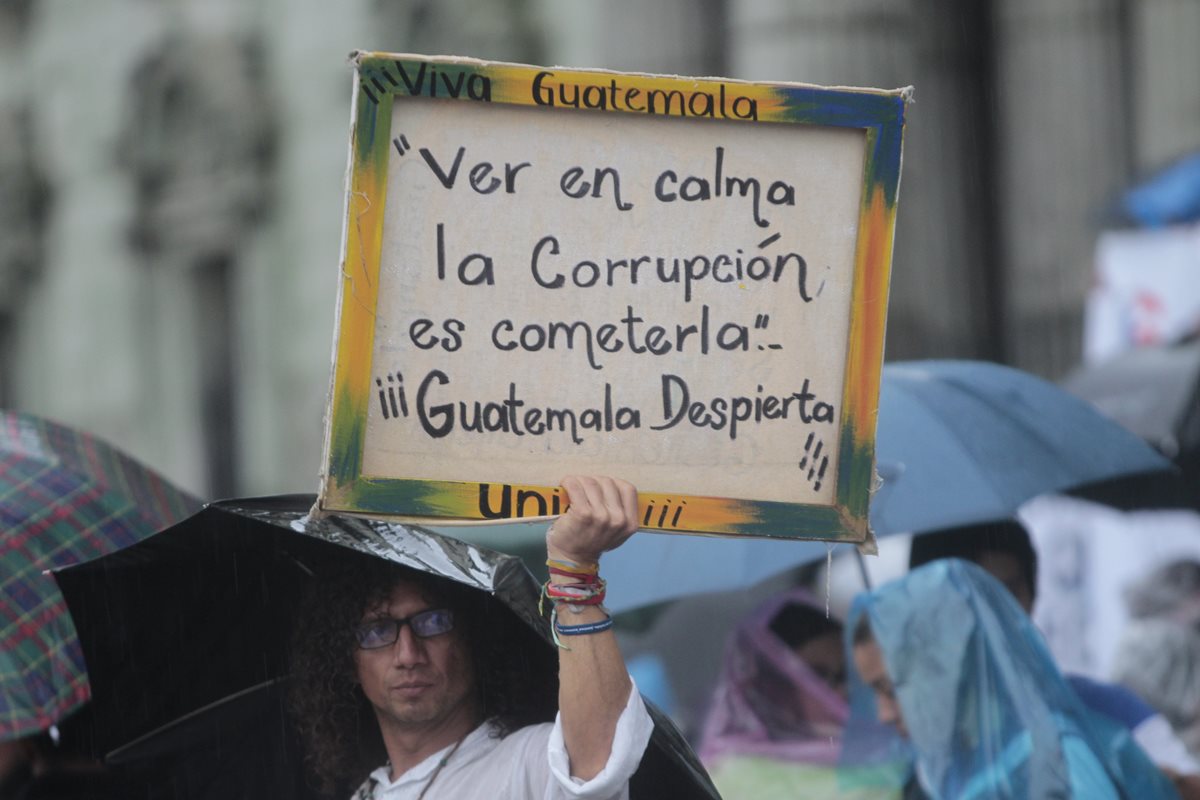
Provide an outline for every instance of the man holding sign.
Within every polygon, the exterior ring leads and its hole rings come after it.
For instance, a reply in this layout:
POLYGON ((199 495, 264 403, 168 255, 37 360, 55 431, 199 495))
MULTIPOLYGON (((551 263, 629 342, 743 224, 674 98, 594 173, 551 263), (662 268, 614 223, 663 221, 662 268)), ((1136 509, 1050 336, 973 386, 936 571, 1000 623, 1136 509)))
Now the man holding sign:
POLYGON ((631 483, 606 477, 568 477, 561 482, 571 504, 546 535, 551 578, 545 593, 555 604, 552 623, 559 654, 558 716, 555 722, 528 724, 536 694, 554 679, 550 675, 542 685, 531 658, 514 638, 489 648, 499 621, 483 618, 479 593, 432 576, 383 563, 344 576, 335 594, 317 595, 295 636, 293 690, 299 726, 308 740, 310 764, 327 789, 363 776, 361 761, 382 744, 387 761, 373 770, 353 798, 406 798, 626 798, 654 725, 628 674, 602 603, 605 586, 598 573, 599 555, 622 544, 637 529, 638 495, 631 483), (369 706, 375 720, 358 716, 369 706))

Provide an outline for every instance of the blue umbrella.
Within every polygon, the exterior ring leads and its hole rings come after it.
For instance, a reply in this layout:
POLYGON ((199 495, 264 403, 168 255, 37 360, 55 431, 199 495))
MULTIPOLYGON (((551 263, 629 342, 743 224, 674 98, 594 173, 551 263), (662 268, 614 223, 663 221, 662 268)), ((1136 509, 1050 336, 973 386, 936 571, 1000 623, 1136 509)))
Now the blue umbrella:
POLYGON ((871 525, 878 535, 900 532, 917 532, 1011 517, 1022 504, 1040 494, 1060 492, 1128 475, 1171 469, 1170 463, 1136 435, 1101 414, 1093 406, 1049 382, 1013 368, 977 361, 914 361, 884 366, 876 441, 876 464, 883 483, 871 502, 871 525))
MULTIPOLYGON (((851 545, 804 540, 733 538, 663 533, 659 531, 639 531, 622 547, 604 556, 602 570, 608 585, 607 609, 617 613, 684 596, 750 586, 787 569, 848 549, 851 545)), ((477 525, 425 525, 437 533, 520 557, 535 576, 546 577, 545 535, 548 525, 544 522, 477 525)))
MULTIPOLYGON (((876 444, 876 461, 882 484, 871 501, 870 520, 877 537, 1011 517, 1023 503, 1039 495, 1063 491, 1123 476, 1172 468, 1169 462, 1134 434, 1099 413, 1089 404, 1046 381, 1016 369, 980 361, 917 361, 892 363, 883 367, 876 444)), ((830 545, 822 542, 707 538, 662 534, 639 534, 622 548, 606 556, 604 570, 609 583, 610 609, 620 611, 691 594, 747 587, 783 571, 827 556, 830 545)))
POLYGON ((1173 224, 1185 224, 1200 219, 1200 153, 1194 153, 1175 161, 1143 182, 1125 192, 1121 198, 1120 205, 1127 216, 1142 226, 1155 228, 1173 224))

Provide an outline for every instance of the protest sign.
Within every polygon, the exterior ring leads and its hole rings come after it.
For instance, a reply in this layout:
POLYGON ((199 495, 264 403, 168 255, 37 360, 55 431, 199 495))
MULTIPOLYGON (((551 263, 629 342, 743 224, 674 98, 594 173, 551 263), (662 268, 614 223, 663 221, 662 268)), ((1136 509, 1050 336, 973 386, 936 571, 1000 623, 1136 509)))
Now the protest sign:
POLYGON ((571 70, 408 55, 358 54, 336 344, 320 508, 340 512, 474 519, 540 518, 564 510, 558 480, 574 472, 626 477, 641 489, 643 525, 664 530, 865 541, 904 111, 909 93, 571 70))

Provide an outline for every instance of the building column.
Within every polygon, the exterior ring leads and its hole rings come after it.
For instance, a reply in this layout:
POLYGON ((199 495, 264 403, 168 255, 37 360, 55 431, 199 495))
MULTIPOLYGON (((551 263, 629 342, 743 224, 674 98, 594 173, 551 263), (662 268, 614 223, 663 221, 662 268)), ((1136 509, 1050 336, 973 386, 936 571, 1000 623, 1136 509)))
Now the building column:
POLYGON ((990 135, 983 91, 988 66, 987 51, 978 46, 986 31, 979 4, 948 1, 830 0, 784 3, 771 0, 748 0, 734 4, 731 11, 730 73, 737 78, 890 88, 913 85, 915 102, 908 109, 888 320, 887 351, 888 360, 924 357, 1001 357, 1002 347, 995 333, 995 249, 992 245, 994 197, 985 154, 990 135))
POLYGON ((1172 159, 1200 150, 1200 48, 1196 45, 1200 31, 1200 4, 1192 0, 1139 0, 1130 4, 1130 21, 1132 28, 1132 115, 1137 127, 1134 138, 1134 167, 1139 175, 1163 166, 1172 159))
POLYGON ((1002 271, 1005 276, 1004 332, 1010 346, 1009 363, 1052 379, 1061 375, 1079 362, 1082 345, 1082 313, 1091 275, 1095 237, 1130 172, 1123 3, 1119 0, 1005 0, 994 5, 997 119, 1000 123, 997 157, 1002 214, 1002 271))

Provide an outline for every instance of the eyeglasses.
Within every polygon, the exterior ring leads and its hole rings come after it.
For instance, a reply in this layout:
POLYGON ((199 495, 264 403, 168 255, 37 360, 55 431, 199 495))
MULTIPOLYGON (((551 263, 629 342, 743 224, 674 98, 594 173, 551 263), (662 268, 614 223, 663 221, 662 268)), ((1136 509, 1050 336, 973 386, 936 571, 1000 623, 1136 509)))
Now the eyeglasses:
POLYGON ((444 634, 452 630, 454 625, 453 612, 448 609, 431 609, 403 618, 382 618, 371 620, 362 624, 355 629, 355 635, 360 649, 376 649, 394 644, 398 640, 401 627, 408 624, 415 636, 424 639, 444 634))

